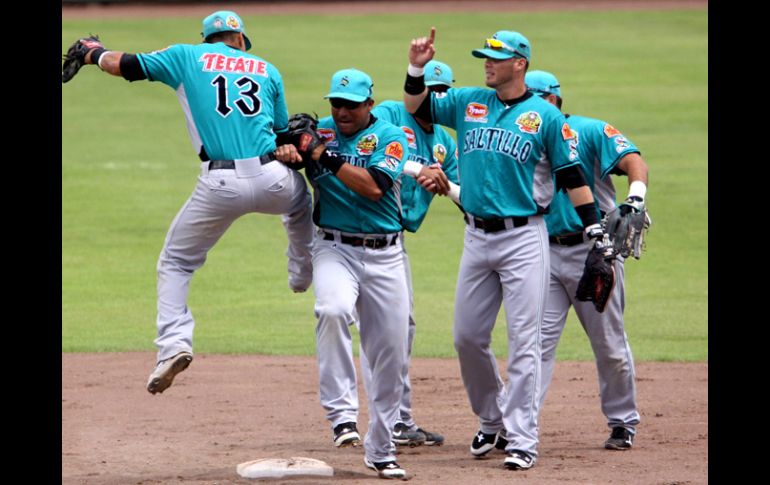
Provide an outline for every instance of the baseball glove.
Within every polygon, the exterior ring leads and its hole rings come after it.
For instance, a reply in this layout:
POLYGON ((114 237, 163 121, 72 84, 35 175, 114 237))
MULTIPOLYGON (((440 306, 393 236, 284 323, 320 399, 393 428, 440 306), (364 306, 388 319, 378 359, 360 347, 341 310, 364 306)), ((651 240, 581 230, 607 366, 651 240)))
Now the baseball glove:
POLYGON ((309 155, 320 145, 324 143, 316 131, 318 122, 318 118, 306 113, 297 113, 290 117, 288 123, 288 138, 290 143, 293 144, 304 158, 310 158, 309 155))
POLYGON ((639 260, 644 246, 644 235, 652 223, 643 201, 637 197, 630 197, 617 208, 606 215, 603 224, 605 233, 608 234, 615 253, 625 258, 632 255, 639 260))
POLYGON ((605 309, 613 289, 615 282, 615 274, 613 263, 615 256, 612 246, 608 245, 607 239, 605 235, 605 241, 597 241, 594 246, 589 252, 585 262, 584 272, 578 284, 576 294, 576 298, 580 301, 592 301, 596 310, 601 313, 605 309))
POLYGON ((85 63, 85 57, 88 52, 93 49, 99 47, 103 48, 103 45, 100 41, 98 35, 93 35, 79 39, 72 44, 68 49, 67 53, 63 55, 64 62, 62 68, 62 83, 66 83, 73 78, 85 63))

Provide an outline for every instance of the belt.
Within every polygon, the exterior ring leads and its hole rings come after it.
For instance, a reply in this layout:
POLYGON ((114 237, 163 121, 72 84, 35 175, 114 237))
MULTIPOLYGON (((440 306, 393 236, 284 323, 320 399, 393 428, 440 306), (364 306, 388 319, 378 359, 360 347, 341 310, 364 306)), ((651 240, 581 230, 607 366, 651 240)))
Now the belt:
POLYGON ((574 233, 558 236, 549 236, 549 241, 551 244, 555 244, 563 246, 572 246, 584 243, 583 231, 574 233))
POLYGON ((487 219, 478 218, 466 213, 464 217, 467 225, 472 219, 474 227, 488 233, 498 232, 506 229, 506 221, 510 220, 513 227, 520 227, 526 225, 528 222, 528 217, 493 218, 487 219))
MULTIPOLYGON (((399 235, 377 237, 373 236, 361 237, 341 235, 340 234, 340 242, 353 246, 363 246, 372 249, 379 249, 395 244, 398 239, 399 235)), ((335 238, 334 234, 329 232, 324 232, 324 240, 334 240, 335 238)))
MULTIPOLYGON (((209 170, 226 169, 235 169, 236 161, 234 160, 211 160, 209 163, 209 170)), ((276 160, 273 154, 272 153, 258 157, 257 157, 262 165, 269 163, 276 160)))

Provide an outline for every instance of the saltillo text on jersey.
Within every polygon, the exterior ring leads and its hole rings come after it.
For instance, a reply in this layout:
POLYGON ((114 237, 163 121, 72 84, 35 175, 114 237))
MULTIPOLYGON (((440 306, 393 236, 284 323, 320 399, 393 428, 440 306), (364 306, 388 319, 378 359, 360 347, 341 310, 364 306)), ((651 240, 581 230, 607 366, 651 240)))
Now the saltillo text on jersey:
POLYGON ((465 134, 463 142, 462 153, 467 154, 473 151, 481 150, 486 151, 491 151, 509 156, 515 160, 522 164, 526 163, 532 150, 533 146, 531 141, 527 140, 522 141, 523 137, 511 131, 500 128, 486 128, 481 127, 468 130, 465 134))
POLYGON ((216 53, 204 53, 199 60, 203 65, 202 70, 205 72, 225 72, 250 74, 254 74, 266 77, 268 76, 266 69, 266 62, 247 57, 234 57, 216 53))

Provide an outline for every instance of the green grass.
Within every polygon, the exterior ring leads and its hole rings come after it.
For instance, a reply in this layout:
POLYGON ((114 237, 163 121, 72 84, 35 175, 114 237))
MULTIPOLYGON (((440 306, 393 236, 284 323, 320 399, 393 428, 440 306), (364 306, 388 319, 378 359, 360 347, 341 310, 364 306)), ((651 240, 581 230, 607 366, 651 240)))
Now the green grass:
MULTIPOLYGON (((458 85, 483 85, 483 67, 469 52, 497 29, 521 30, 533 42, 533 68, 553 71, 561 81, 565 112, 605 119, 620 129, 638 145, 650 167, 649 206, 654 223, 643 259, 627 262, 627 331, 637 360, 700 361, 708 359, 708 276, 707 163, 708 137, 707 10, 630 12, 485 13, 355 16, 245 16, 255 52, 278 66, 284 79, 290 112, 311 111, 327 116, 328 106, 322 98, 334 71, 355 66, 373 76, 377 101, 401 98, 409 39, 437 26, 437 58, 452 65, 458 85), (318 39, 308 52, 306 39, 318 39)), ((163 84, 114 79, 89 66, 62 89, 62 351, 154 350, 156 261, 169 224, 194 187, 198 169, 175 94, 163 84)), ((284 254, 286 238, 278 217, 253 214, 239 219, 210 253, 207 263, 192 280, 189 304, 196 318, 195 350, 199 352, 250 353, 311 355, 315 352, 312 292, 296 295, 287 290, 284 254)), ((406 236, 412 265, 418 330, 414 355, 454 357, 451 333, 455 288, 464 227, 456 207, 445 199, 438 199, 419 233, 406 236)), ((90 32, 99 33, 108 48, 144 53, 177 42, 199 42, 200 18, 166 18, 152 20, 128 19, 62 21, 62 49, 79 36, 90 32)), ((592 359, 590 346, 572 313, 557 354, 560 359, 592 359)), ((497 356, 506 356, 505 327, 499 323, 492 343, 497 356)), ((626 194, 626 179, 615 179, 619 194, 626 194)))

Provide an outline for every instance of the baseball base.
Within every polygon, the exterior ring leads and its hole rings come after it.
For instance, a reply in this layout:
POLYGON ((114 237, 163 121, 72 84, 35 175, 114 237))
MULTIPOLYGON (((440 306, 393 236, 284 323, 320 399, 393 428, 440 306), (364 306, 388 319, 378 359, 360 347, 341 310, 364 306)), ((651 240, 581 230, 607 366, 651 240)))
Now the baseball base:
POLYGON ((236 468, 238 474, 245 478, 280 478, 286 476, 308 475, 319 476, 333 476, 333 468, 321 460, 303 457, 292 457, 287 459, 277 458, 268 458, 255 460, 239 464, 236 468))

